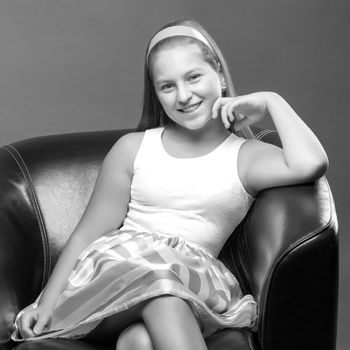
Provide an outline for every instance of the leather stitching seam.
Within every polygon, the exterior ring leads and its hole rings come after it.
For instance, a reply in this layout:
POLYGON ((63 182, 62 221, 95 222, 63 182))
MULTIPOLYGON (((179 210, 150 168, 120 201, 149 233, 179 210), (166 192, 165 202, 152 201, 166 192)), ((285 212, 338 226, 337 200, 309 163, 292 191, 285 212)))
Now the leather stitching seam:
POLYGON ((49 248, 47 240, 47 232, 44 223, 40 208, 34 188, 31 176, 29 170, 19 152, 11 145, 7 145, 2 147, 7 150, 11 155, 16 162, 28 186, 30 198, 32 202, 34 210, 39 226, 40 231, 43 250, 43 258, 44 262, 43 267, 43 275, 41 285, 41 289, 44 289, 44 284, 47 278, 48 274, 50 270, 51 261, 49 252, 49 248))

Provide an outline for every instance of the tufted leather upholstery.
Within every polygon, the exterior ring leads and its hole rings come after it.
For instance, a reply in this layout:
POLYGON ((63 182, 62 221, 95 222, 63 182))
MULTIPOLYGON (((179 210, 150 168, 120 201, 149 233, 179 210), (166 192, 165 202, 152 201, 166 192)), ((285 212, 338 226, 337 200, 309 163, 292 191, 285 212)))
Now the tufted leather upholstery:
MULTIPOLYGON (((338 286, 338 250, 337 219, 332 195, 326 177, 322 178, 313 183, 268 189, 261 192, 245 218, 227 242, 219 256, 238 278, 244 291, 252 293, 258 302, 259 320, 257 332, 251 334, 249 338, 250 346, 257 350, 302 350, 306 349, 335 350, 338 286), (244 264, 237 264, 239 255, 244 264)), ((53 339, 15 344, 10 341, 11 327, 17 312, 35 299, 45 285, 62 249, 81 216, 88 201, 103 158, 118 138, 133 129, 90 132, 45 136, 20 141, 4 146, 0 150, 0 349, 103 349, 100 345, 89 344, 79 340, 53 339)), ((226 330, 206 340, 210 350, 249 349, 247 341, 238 331, 226 330)), ((277 133, 255 129, 257 137, 263 141, 280 145, 277 133)))

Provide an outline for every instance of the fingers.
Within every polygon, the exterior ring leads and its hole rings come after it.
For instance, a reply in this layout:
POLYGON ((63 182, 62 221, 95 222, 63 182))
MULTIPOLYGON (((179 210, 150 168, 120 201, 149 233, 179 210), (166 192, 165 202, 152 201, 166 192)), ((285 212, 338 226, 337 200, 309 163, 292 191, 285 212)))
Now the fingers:
POLYGON ((215 101, 215 102, 212 109, 212 115, 213 119, 217 118, 219 114, 220 115, 223 123, 226 128, 230 128, 230 122, 233 122, 235 119, 234 108, 236 107, 237 103, 236 99, 232 98, 220 98, 215 101))
POLYGON ((214 103, 212 109, 212 115, 213 119, 217 118, 219 114, 220 113, 218 113, 221 107, 227 103, 227 102, 232 101, 232 98, 230 97, 226 97, 228 98, 218 98, 214 103))
POLYGON ((232 122, 235 120, 234 108, 234 105, 233 104, 229 104, 226 111, 227 111, 227 116, 231 123, 232 122))
POLYGON ((212 117, 214 119, 220 116, 225 127, 229 128, 232 121, 235 131, 237 131, 262 121, 267 114, 267 105, 266 98, 263 98, 262 93, 254 93, 256 94, 242 95, 242 96, 218 98, 213 105, 212 110, 212 117))
POLYGON ((35 321, 32 314, 30 313, 25 313, 19 318, 18 322, 19 332, 20 332, 22 337, 25 338, 27 338, 35 336, 35 335, 32 330, 33 324, 35 321))
POLYGON ((40 334, 45 329, 49 322, 50 317, 46 314, 39 314, 38 316, 37 312, 31 311, 30 312, 26 312, 22 314, 18 321, 18 325, 19 331, 22 337, 25 338, 31 338, 36 336, 40 334))
POLYGON ((40 316, 33 330, 34 334, 37 335, 41 333, 45 328, 48 322, 48 316, 44 314, 45 315, 40 316))
POLYGON ((228 115, 227 110, 230 105, 229 103, 224 105, 221 108, 221 118, 225 127, 228 128, 230 127, 230 119, 228 115))

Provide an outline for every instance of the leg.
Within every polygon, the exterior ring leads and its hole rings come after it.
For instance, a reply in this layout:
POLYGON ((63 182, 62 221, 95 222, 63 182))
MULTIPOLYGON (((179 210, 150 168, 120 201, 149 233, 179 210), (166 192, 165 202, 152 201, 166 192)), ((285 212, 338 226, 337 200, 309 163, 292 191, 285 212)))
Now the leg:
POLYGON ((142 321, 141 316, 141 311, 147 301, 138 304, 130 308, 117 314, 112 315, 103 319, 96 328, 92 330, 89 334, 85 336, 82 340, 89 342, 109 344, 115 344, 118 338, 122 331, 131 325, 140 321, 142 321))
POLYGON ((188 303, 183 299, 170 295, 164 295, 150 300, 142 310, 142 318, 151 337, 155 349, 174 350, 207 350, 199 325, 188 303))
POLYGON ((122 331, 119 336, 116 346, 116 350, 154 350, 154 348, 149 334, 143 322, 140 322, 133 324, 122 331))

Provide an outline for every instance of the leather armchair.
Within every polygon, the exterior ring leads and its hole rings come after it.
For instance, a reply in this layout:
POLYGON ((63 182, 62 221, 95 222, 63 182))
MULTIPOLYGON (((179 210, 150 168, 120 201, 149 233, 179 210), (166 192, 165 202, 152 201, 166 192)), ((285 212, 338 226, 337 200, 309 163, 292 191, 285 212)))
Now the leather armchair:
MULTIPOLYGON (((335 350, 338 288, 338 237, 337 217, 331 192, 325 176, 315 182, 301 185, 271 188, 260 193, 245 218, 226 243, 219 256, 238 278, 244 292, 253 294, 258 302, 259 318, 257 330, 249 336, 249 346, 256 350, 302 350, 306 349, 335 350)), ((69 236, 77 224, 89 199, 103 158, 119 137, 133 129, 76 133, 38 137, 20 141, 4 146, 0 150, 0 349, 100 349, 104 347, 78 340, 52 339, 15 344, 9 340, 14 319, 18 311, 35 300, 45 284, 69 236)), ((208 339, 209 349, 249 349, 248 344, 240 338, 234 330, 226 330, 208 339)), ((280 146, 280 142, 276 132, 254 129, 257 138, 280 146)))

